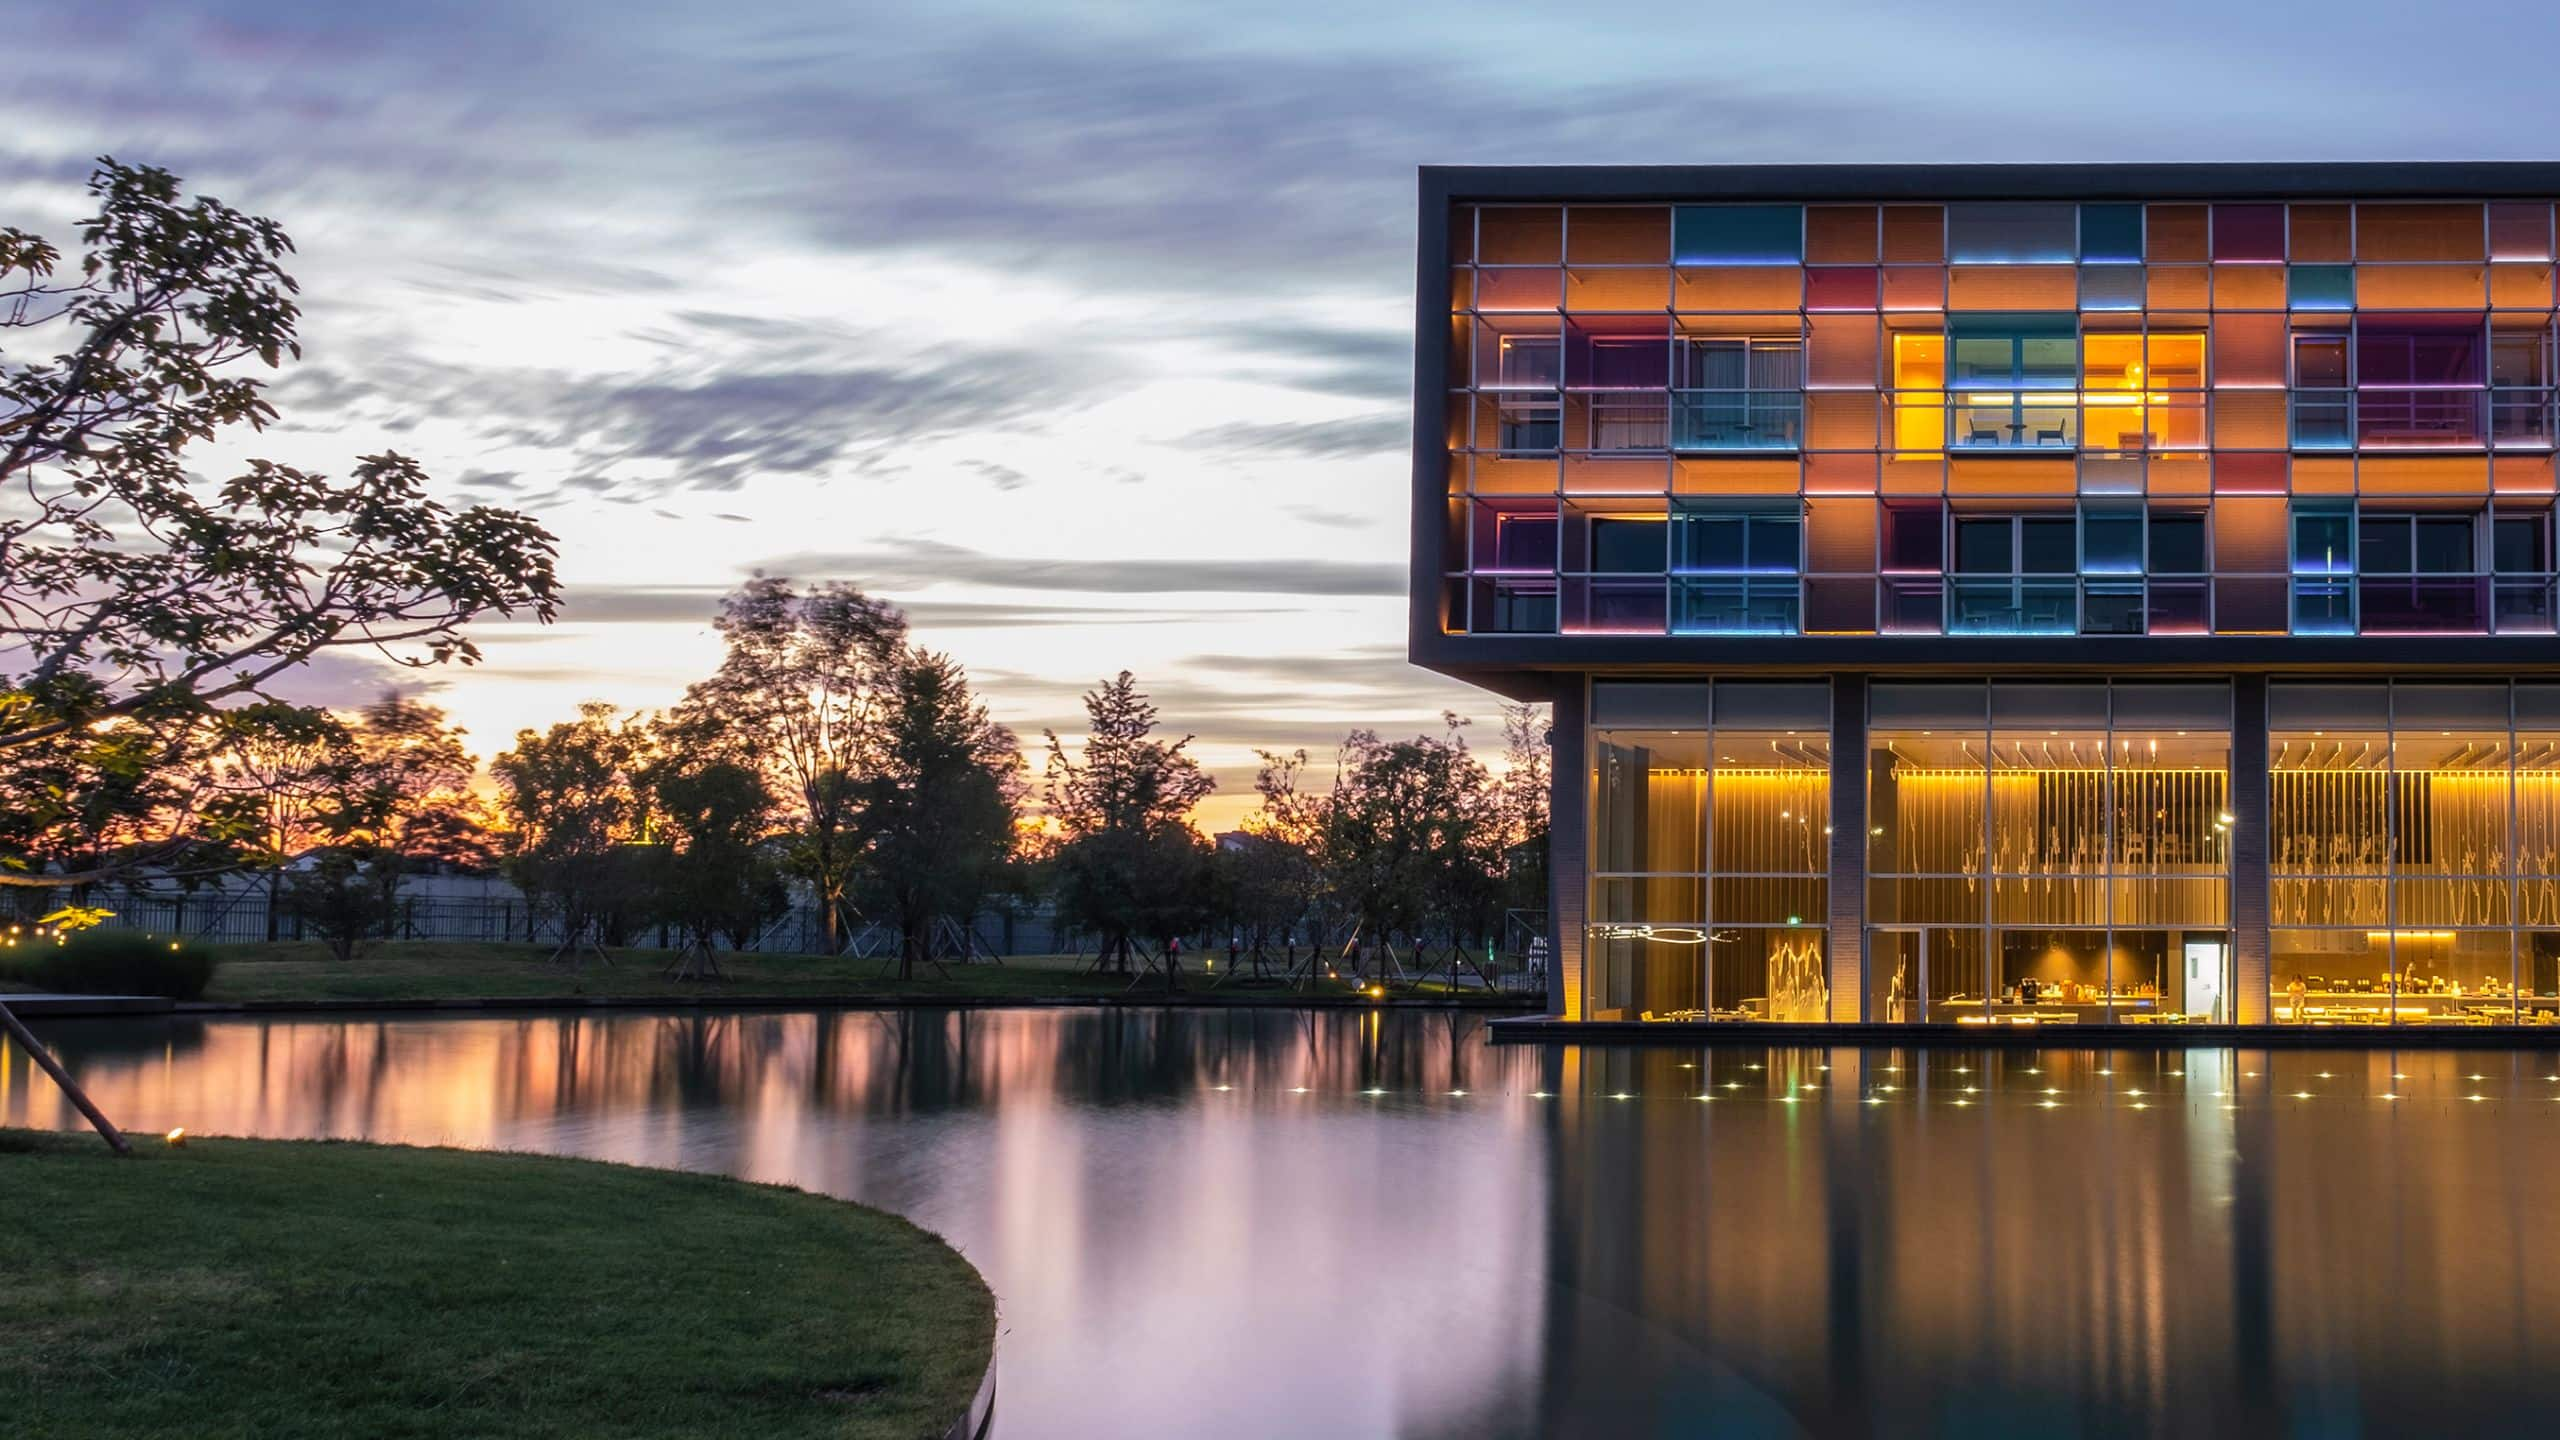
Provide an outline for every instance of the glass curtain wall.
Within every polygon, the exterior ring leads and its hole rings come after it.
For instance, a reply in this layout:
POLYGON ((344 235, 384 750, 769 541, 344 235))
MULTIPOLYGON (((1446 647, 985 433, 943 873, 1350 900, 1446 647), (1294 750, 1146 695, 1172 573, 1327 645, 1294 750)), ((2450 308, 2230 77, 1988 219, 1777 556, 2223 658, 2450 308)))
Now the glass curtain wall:
POLYGON ((2560 844, 2560 688, 2532 684, 2277 684, 2270 687, 2271 1000, 2277 1022, 2322 1025, 2469 1025, 2560 1022, 2560 844))
POLYGON ((1876 684, 1870 692, 1869 838, 1870 1012, 1888 1021, 2045 1024, 2090 1022, 2167 1023, 2232 1019, 2227 972, 2230 698, 2227 685, 2101 683, 1876 684))
POLYGON ((1829 691, 1824 685, 1722 682, 1686 684, 1601 683, 1593 688, 1591 885, 1586 1014, 1595 1019, 1821 1021, 1830 1014, 1824 951, 1829 835, 1829 691))

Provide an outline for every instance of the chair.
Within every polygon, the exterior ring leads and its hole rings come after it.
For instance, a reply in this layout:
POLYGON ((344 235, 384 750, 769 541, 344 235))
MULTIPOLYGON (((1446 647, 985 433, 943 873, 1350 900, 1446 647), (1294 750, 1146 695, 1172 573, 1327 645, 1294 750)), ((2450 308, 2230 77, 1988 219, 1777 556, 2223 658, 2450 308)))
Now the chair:
POLYGON ((1997 428, 1975 427, 1969 431, 1969 443, 1976 445, 1997 445, 1999 441, 1997 428))
POLYGON ((2065 428, 2057 426, 2052 428, 2038 428, 2035 432, 2037 445, 2059 445, 2065 442, 2065 428))

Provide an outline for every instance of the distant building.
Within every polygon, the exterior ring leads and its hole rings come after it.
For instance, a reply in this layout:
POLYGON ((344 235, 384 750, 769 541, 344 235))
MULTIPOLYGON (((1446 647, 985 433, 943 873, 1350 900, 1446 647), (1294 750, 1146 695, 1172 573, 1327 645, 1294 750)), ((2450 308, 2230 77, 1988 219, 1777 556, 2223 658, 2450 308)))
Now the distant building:
POLYGON ((1987 1023, 2469 1024, 2560 1021, 2560 646, 2554 646, 2554 208, 2560 165, 2413 164, 1425 169, 1421 175, 1411 657, 1429 668, 1556 708, 1551 1007, 1565 1019, 1987 1023))

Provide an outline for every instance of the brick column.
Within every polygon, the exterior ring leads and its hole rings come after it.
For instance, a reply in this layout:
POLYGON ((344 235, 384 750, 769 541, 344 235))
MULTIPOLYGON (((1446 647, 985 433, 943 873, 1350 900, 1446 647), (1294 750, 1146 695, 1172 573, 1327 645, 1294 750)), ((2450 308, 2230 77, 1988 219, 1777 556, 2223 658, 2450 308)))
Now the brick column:
POLYGON ((2235 676, 2233 687, 2234 716, 2228 805, 2234 820, 2230 836, 2234 1017, 2241 1024, 2270 1023, 2270 913, 2268 784, 2267 683, 2264 674, 2235 676))
POLYGON ((1867 849, 1867 768, 1866 675, 1842 674, 1833 676, 1830 730, 1830 805, 1829 890, 1827 952, 1832 1022, 1858 1023, 1865 1018, 1864 923, 1867 849))
POLYGON ((1550 1014, 1577 1021, 1584 1016, 1584 946, 1586 933, 1589 766, 1587 751, 1587 677, 1577 674, 1562 677, 1554 690, 1551 709, 1550 888, 1547 999, 1550 1014))

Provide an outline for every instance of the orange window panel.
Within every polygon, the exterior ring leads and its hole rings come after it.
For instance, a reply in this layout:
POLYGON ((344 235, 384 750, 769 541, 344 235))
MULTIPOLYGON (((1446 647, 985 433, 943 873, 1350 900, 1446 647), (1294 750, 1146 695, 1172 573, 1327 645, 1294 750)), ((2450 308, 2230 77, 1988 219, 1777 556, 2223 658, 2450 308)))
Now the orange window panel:
POLYGON ((2205 310, 2210 304, 2210 270, 2203 265, 2152 265, 2147 270, 2146 303, 2149 310, 2205 310))
POLYGON ((2147 207, 2145 257, 2152 262, 2190 263, 2208 259, 2208 209, 2202 205, 2180 204, 2155 204, 2147 207))
POLYGON ((1891 205, 1882 209, 1883 260, 1887 263, 1939 263, 1945 259, 1943 207, 1932 205, 1891 205))
POLYGON ((2493 260, 2545 260, 2553 258, 2553 206, 2547 202, 2496 202, 2488 207, 2489 254, 2493 260))
POLYGON ((1865 314, 1819 315, 1808 320, 1807 388, 1838 388, 1871 389, 1878 383, 1878 325, 1874 317, 1865 314))
POLYGON ((2296 458, 2291 465, 2290 485, 2294 493, 2309 495, 2347 495, 2353 493, 2355 485, 2355 461, 2342 457, 2296 458))
POLYGON ((2084 494, 2138 494, 2143 490, 2145 462, 2137 457, 2084 457, 2080 463, 2079 488, 2084 494))
POLYGON ((1684 267, 1675 271, 1674 308, 1683 311, 1767 312, 1793 311, 1801 306, 1803 289, 1801 266, 1714 266, 1706 267, 1684 267))
POLYGON ((2554 492, 2554 462, 2551 456, 2501 456, 2494 459, 2493 480, 2496 491, 2501 494, 2550 494, 2554 492))
POLYGON ((1878 397, 1874 391, 1810 391, 1806 396, 1806 448, 1813 450, 1874 450, 1877 442, 1878 397))
POLYGON ((1474 272, 1470 267, 1458 266, 1451 270, 1450 292, 1452 312, 1464 312, 1474 307, 1474 272))
MULTIPOLYGON (((1444 429, 1446 447, 1453 452, 1468 450, 1472 444, 1472 398, 1465 390, 1448 394, 1444 408, 1444 429)), ((1464 483, 1463 468, 1452 465, 1451 472, 1453 486, 1462 488, 1464 483)))
POLYGON ((1673 463, 1672 491, 1682 494, 1760 496, 1794 496, 1801 488, 1800 468, 1796 460, 1767 458, 1680 458, 1673 463))
POLYGON ((1666 265, 1671 257, 1671 212, 1668 206, 1574 206, 1567 211, 1566 260, 1571 264, 1607 264, 1666 265))
POLYGON ((1877 570, 1878 503, 1872 498, 1816 498, 1807 500, 1806 557, 1809 572, 1871 574, 1877 570))
POLYGON ((1943 391, 1894 391, 1887 400, 1892 414, 1890 443, 1897 456, 1933 454, 1945 449, 1946 405, 1943 391))
POLYGON ((2153 453, 2146 468, 2147 488, 2150 494, 2199 496, 2209 492, 2209 468, 2205 455, 2199 452, 2153 453))
POLYGON ((1958 265, 1949 269, 1948 308, 1953 311, 2076 311, 2078 299, 2077 269, 2071 266, 2001 265, 1958 265))
MULTIPOLYGON (((2288 448, 2287 395, 2283 390, 2223 390, 2215 392, 2212 401, 2214 430, 2213 442, 2218 448, 2278 450, 2288 448)), ((2282 488, 2280 474, 2276 488, 2282 488)))
POLYGON ((1668 267, 1603 269, 1569 268, 1566 273, 1565 305, 1571 311, 1647 311, 1659 313, 1667 308, 1670 299, 1671 273, 1668 267))
POLYGON ((2280 496, 2225 496, 2218 497, 2212 506, 2213 560, 2218 574, 2284 573, 2288 568, 2288 505, 2280 496))
POLYGON ((2138 392, 2093 389, 2084 396, 2081 446, 2086 451, 2102 453, 2128 452, 2140 453, 2152 447, 2144 396, 2138 392))
POLYGON ((1807 494, 1846 495, 1873 495, 1878 489, 1878 460, 1873 451, 1862 453, 1814 454, 1805 459, 1804 488, 1807 494))
POLYGON ((2074 494, 2077 488, 2077 466, 2069 459, 2023 459, 1980 457, 1956 457, 1949 466, 1948 493, 1954 496, 2050 496, 2074 494))
POLYGON ((1943 492, 1945 479, 1943 458, 1936 456, 1921 458, 1897 456, 1885 459, 1880 468, 1879 488, 1883 493, 1933 495, 1943 492))
POLYGON ((1562 261, 1563 217, 1561 206, 1488 206, 1478 209, 1478 264, 1554 265, 1562 261))
POLYGON ((2145 339, 2146 365, 2143 383, 2150 388, 2201 388, 2204 383, 2205 334, 2202 328, 2185 331, 2154 330, 2145 339))
POLYGON ((2213 462, 2213 487, 2217 494, 2281 495, 2285 492, 2287 481, 2287 456, 2282 453, 2217 453, 2213 462))
POLYGON ((1482 269, 1476 272, 1475 307, 1479 312, 1527 311, 1552 312, 1560 308, 1562 271, 1554 268, 1482 269))
POLYGON ((2479 261, 2485 258, 2485 213, 2479 203, 2367 203, 2356 206, 2355 235, 2356 258, 2361 261, 2479 261))
POLYGON ((2289 259, 2299 263, 2345 263, 2353 258, 2353 210, 2347 204, 2296 204, 2289 207, 2289 259))
POLYGON ((2092 391, 2140 391, 2143 366, 2143 337, 2137 333, 2085 333, 2082 340, 2084 387, 2092 391))
POLYGON ((1805 220, 1807 259, 1813 263, 1844 264, 1875 264, 1879 254, 1879 234, 1878 207, 1870 205, 1830 206, 1808 206, 1805 220))
POLYGON ((1589 458, 1568 456, 1563 463, 1563 489, 1569 494, 1661 494, 1667 489, 1668 463, 1666 459, 1589 458))
POLYGON ((1946 307, 1946 270, 1940 266, 1888 266, 1883 271, 1882 307, 1889 311, 1939 311, 1946 307))
POLYGON ((2405 456, 2367 453, 2358 459, 2358 488, 2365 495, 2411 495, 2486 494, 2490 485, 2487 458, 2466 456, 2405 456))
POLYGON ((2286 320, 2283 313, 2218 315, 2212 328, 2213 382, 2217 387, 2256 388, 2282 388, 2286 382, 2286 320))
POLYGON ((1943 387, 1945 379, 1946 343, 1943 333, 1936 330, 1917 331, 1897 330, 1892 334, 1891 355, 1891 383, 1895 388, 1907 390, 1937 389, 1943 387))
POLYGON ((2553 268, 2550 264, 2504 263, 2490 266, 2490 296, 2493 307, 2504 308, 2548 309, 2554 301, 2553 268))
POLYGON ((2483 265, 2359 265, 2356 271, 2356 298, 2359 309, 2404 309, 2430 310, 2482 308, 2486 303, 2486 277, 2483 265))
POLYGON ((1473 462, 1473 490, 1480 494, 1552 494, 1558 489, 1559 463, 1554 459, 1500 459, 1478 456, 1473 462))
POLYGON ((2217 264, 2213 271, 2212 303, 2216 310, 2283 310, 2286 306, 2286 273, 2282 266, 2258 264, 2217 264))

